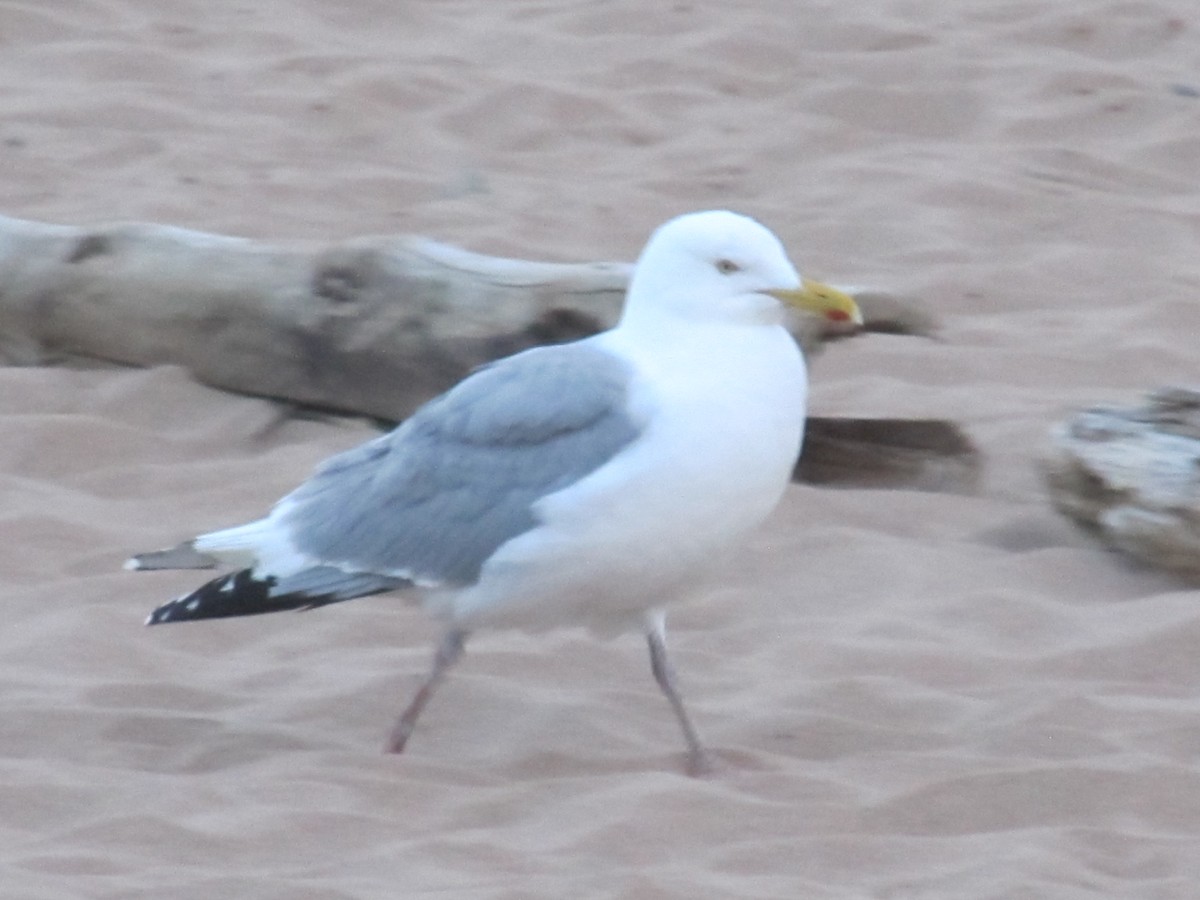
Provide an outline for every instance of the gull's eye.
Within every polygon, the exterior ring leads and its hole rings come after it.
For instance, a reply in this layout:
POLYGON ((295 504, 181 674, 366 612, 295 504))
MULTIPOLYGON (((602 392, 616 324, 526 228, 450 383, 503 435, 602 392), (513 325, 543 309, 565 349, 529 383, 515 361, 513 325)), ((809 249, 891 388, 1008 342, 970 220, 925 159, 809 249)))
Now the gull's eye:
POLYGON ((717 269, 721 274, 728 275, 740 271, 741 267, 736 263, 731 260, 722 258, 715 263, 717 269))

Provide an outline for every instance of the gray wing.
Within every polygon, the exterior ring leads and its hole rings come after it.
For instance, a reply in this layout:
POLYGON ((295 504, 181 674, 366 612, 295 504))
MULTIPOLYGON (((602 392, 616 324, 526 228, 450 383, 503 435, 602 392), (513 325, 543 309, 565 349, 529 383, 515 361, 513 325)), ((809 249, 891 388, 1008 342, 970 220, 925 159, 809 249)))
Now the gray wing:
POLYGON ((444 395, 427 404, 393 432, 329 460, 284 502, 290 505, 283 521, 298 549, 323 563, 360 571, 401 575, 420 583, 469 584, 478 578, 481 566, 500 545, 537 525, 533 503, 589 475, 637 438, 642 428, 626 406, 632 371, 624 361, 592 345, 574 344, 534 349, 483 368, 444 395))

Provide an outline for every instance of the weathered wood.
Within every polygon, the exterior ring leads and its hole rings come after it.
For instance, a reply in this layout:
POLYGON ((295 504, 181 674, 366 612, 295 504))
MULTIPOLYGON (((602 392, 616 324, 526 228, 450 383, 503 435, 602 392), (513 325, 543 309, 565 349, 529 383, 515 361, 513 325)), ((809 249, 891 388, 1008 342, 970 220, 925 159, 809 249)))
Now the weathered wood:
MULTIPOLYGON (((275 244, 144 223, 113 224, 87 228, 45 224, 0 216, 0 358, 11 364, 36 364, 78 356, 135 365, 174 364, 187 368, 197 380, 220 388, 395 421, 484 362, 536 345, 572 340, 609 327, 616 320, 632 266, 622 263, 558 264, 489 257, 418 237, 365 237, 325 246, 275 244)), ((953 424, 882 421, 857 425, 855 434, 821 419, 809 427, 809 459, 797 474, 821 482, 965 490, 973 480, 974 450, 953 424), (924 443, 912 439, 922 429, 924 443)), ((931 335, 936 324, 918 302, 884 292, 849 288, 863 310, 866 330, 931 335)), ((803 318, 797 336, 810 355, 825 338, 839 336, 838 326, 803 318)))
POLYGON ((794 480, 817 485, 868 488, 902 488, 941 492, 971 493, 978 488, 981 464, 979 451, 957 425, 943 420, 912 420, 881 418, 842 418, 808 417, 804 448, 795 470, 794 480))
POLYGON ((322 248, 279 246, 155 225, 129 224, 82 230, 0 218, 0 349, 11 362, 28 363, 78 355, 144 366, 168 362, 184 366, 200 381, 226 389, 387 418, 399 418, 482 362, 536 344, 572 339, 605 327, 619 307, 629 267, 619 264, 559 265, 490 258, 418 238, 365 238, 322 248))
MULTIPOLYGON (((483 362, 538 344, 572 340, 611 326, 618 313, 631 267, 622 263, 555 264, 489 257, 417 237, 366 237, 326 246, 278 245, 151 224, 116 224, 84 229, 0 217, 0 352, 9 363, 33 363, 73 355, 139 365, 173 363, 185 366, 198 380, 221 388, 397 420, 483 362)), ((933 325, 915 304, 876 292, 862 292, 868 327, 877 320, 885 330, 895 330, 898 307, 914 331, 926 334, 933 325)), ((810 348, 820 340, 822 324, 810 319, 800 337, 810 348)))
POLYGON ((1133 408, 1097 407, 1080 411, 1052 431, 1052 449, 1044 461, 1043 470, 1052 501, 1059 510, 1107 544, 1153 566, 1162 567, 1192 580, 1200 580, 1200 388, 1168 387, 1149 394, 1145 405, 1133 408))

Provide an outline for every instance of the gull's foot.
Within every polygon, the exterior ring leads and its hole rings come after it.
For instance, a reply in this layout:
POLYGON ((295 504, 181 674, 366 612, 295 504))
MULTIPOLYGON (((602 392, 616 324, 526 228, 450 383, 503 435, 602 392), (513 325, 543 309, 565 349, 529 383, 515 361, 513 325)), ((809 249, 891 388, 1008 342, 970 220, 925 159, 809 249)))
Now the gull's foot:
POLYGON ((706 750, 696 750, 688 753, 685 771, 689 777, 698 778, 704 778, 716 775, 722 767, 717 758, 706 750))
POLYGON ((393 730, 384 748, 384 753, 395 754, 402 753, 412 732, 412 727, 407 727, 407 723, 400 722, 393 730))

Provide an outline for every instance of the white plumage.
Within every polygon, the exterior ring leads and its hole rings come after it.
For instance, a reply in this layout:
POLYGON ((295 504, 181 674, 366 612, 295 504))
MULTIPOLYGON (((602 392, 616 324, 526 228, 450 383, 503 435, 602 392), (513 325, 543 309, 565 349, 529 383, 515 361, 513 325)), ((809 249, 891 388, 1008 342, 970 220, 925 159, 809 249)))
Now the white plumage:
MULTIPOLYGON (((840 292, 801 280, 774 234, 747 217, 719 211, 680 216, 657 229, 637 262, 621 320, 614 329, 571 345, 528 351, 485 368, 418 412, 395 432, 331 460, 261 521, 197 537, 192 549, 227 566, 246 566, 154 611, 150 623, 308 607, 411 586, 447 628, 432 671, 393 732, 390 749, 402 750, 424 704, 461 651, 467 634, 480 627, 548 628, 582 624, 604 633, 639 625, 646 630, 655 676, 673 706, 688 742, 690 771, 704 770, 708 760, 679 697, 664 650, 663 607, 680 596, 713 557, 760 523, 781 499, 801 446, 807 385, 804 360, 784 325, 786 302, 835 319, 858 319, 853 301, 840 292)), ((155 568, 151 554, 133 559, 134 568, 155 568)))

